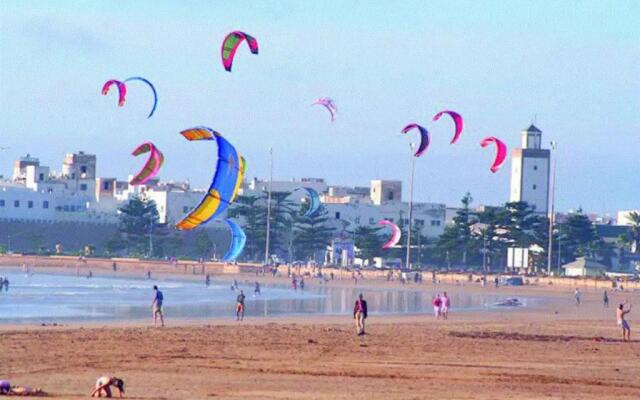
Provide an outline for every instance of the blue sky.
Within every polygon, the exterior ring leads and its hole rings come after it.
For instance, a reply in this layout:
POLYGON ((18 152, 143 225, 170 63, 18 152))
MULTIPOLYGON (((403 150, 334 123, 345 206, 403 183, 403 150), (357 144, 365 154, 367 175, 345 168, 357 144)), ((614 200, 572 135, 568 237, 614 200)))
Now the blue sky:
POLYGON ((432 133, 431 147, 416 163, 416 200, 456 204, 468 189, 478 203, 497 204, 508 200, 509 165, 494 175, 488 171, 493 154, 477 145, 484 136, 499 136, 512 148, 518 146, 520 131, 535 119, 545 142, 558 141, 558 207, 563 210, 580 207, 596 213, 640 206, 640 1, 355 1, 289 2, 245 1, 2 1, 0 5, 0 146, 12 147, 0 153, 0 174, 10 175, 12 159, 29 152, 58 170, 65 151, 84 150, 99 155, 99 175, 123 177, 138 170, 143 160, 129 155, 140 142, 152 140, 167 157, 160 177, 188 180, 201 187, 209 183, 215 151, 211 143, 188 143, 177 132, 193 125, 207 125, 222 132, 248 160, 248 177, 267 177, 269 146, 275 149, 275 178, 323 177, 333 184, 365 185, 374 178, 408 180, 408 139, 398 132, 409 122, 423 123, 432 133), (125 107, 117 107, 116 95, 100 96, 101 85, 108 79, 139 75, 153 81, 159 93, 157 115, 146 120, 151 100, 146 87, 130 84, 125 107), (219 58, 220 41, 230 30, 246 30, 260 41, 260 54, 256 57, 241 47, 236 57, 233 73, 225 73, 219 58), (446 120, 434 125, 430 118, 441 109, 455 109, 465 117, 466 128, 458 145, 449 145, 452 127, 446 120), (340 113, 332 125, 326 112, 308 104, 320 96, 334 97, 340 113))

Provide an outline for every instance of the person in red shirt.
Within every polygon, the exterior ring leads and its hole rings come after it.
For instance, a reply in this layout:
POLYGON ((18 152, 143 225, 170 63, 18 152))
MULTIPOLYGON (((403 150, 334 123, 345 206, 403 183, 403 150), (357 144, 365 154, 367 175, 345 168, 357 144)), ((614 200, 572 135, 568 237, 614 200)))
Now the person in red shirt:
POLYGON ((432 304, 433 304, 434 314, 436 319, 440 319, 439 318, 441 314, 441 306, 442 304, 439 292, 433 299, 432 304))
POLYGON ((356 322, 357 335, 365 335, 365 320, 368 316, 367 303, 363 298, 363 294, 359 294, 358 300, 356 300, 354 308, 353 316, 356 322))

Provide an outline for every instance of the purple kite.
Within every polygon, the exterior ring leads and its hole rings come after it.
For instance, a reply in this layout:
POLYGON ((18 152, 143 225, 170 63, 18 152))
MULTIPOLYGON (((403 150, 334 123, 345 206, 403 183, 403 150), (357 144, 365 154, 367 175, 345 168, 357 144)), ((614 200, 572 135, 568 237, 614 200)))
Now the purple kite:
POLYGON ((127 91, 125 83, 114 79, 110 80, 108 80, 103 86, 102 91, 102 95, 107 95, 111 86, 115 84, 118 88, 119 92, 119 100, 118 104, 119 106, 123 106, 125 102, 126 93, 127 91))
POLYGON ((330 112, 331 116, 331 121, 333 122, 337 113, 337 107, 331 98, 325 97, 318 99, 311 104, 314 105, 321 105, 323 106, 330 112))
POLYGON ((143 168, 134 176, 130 182, 131 185, 142 185, 154 177, 158 172, 164 161, 164 156, 152 142, 145 142, 138 146, 132 153, 133 156, 137 156, 149 152, 150 154, 143 168))
POLYGON ((223 65, 226 71, 231 72, 232 66, 236 51, 244 39, 246 41, 252 54, 258 54, 259 49, 257 40, 253 37, 241 31, 233 31, 226 36, 222 43, 221 50, 221 56, 223 65))
POLYGON ((425 150, 426 150, 429 145, 430 140, 428 130, 423 127, 417 124, 413 123, 408 125, 403 128, 402 133, 405 134, 409 131, 413 129, 418 129, 420 133, 421 137, 420 145, 415 153, 415 157, 420 157, 425 150))
POLYGON ((390 226, 392 229, 392 235, 391 239, 382 246, 382 249, 388 249, 393 247, 399 243, 401 236, 401 231, 399 227, 397 225, 390 221, 386 220, 382 220, 378 222, 379 225, 383 225, 390 226))
POLYGON ((480 142, 481 147, 485 147, 492 143, 496 144, 496 155, 493 163, 490 169, 494 174, 498 170, 504 162, 506 158, 507 154, 507 146, 500 140, 492 136, 484 139, 480 142))
POLYGON ((450 144, 454 144, 459 138, 462 132, 463 128, 463 119, 459 113, 452 111, 446 110, 437 113, 433 118, 433 121, 438 121, 443 114, 448 114, 453 120, 455 124, 455 131, 454 136, 450 143, 450 144))

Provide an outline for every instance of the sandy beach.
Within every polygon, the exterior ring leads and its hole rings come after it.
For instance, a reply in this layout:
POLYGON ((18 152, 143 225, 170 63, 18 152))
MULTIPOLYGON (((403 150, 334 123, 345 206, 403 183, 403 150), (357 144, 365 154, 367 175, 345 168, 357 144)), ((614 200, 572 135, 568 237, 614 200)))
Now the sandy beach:
MULTIPOLYGON (((203 399, 212 397, 226 399, 363 399, 374 398, 397 399, 534 399, 547 398, 570 399, 636 399, 640 397, 640 340, 622 344, 615 321, 614 304, 623 301, 640 304, 640 293, 611 293, 611 308, 602 307, 600 290, 585 290, 581 307, 573 305, 571 291, 545 287, 509 288, 482 288, 478 285, 462 286, 425 284, 419 290, 478 291, 538 297, 545 300, 536 308, 474 313, 454 313, 449 321, 435 321, 432 315, 388 316, 370 316, 366 337, 356 336, 353 322, 348 316, 261 318, 248 318, 242 323, 226 320, 170 321, 165 329, 150 328, 146 322, 73 324, 61 326, 7 325, 0 327, 0 376, 16 383, 43 388, 55 398, 76 399, 87 398, 97 377, 103 374, 119 376, 126 381, 127 398, 146 399, 203 399)), ((395 282, 367 281, 358 285, 363 291, 399 284, 395 282)), ((635 308, 630 315, 632 334, 637 333, 635 308)), ((246 274, 228 278, 254 279, 254 275, 246 274)), ((352 281, 338 281, 334 285, 351 285, 352 281)))

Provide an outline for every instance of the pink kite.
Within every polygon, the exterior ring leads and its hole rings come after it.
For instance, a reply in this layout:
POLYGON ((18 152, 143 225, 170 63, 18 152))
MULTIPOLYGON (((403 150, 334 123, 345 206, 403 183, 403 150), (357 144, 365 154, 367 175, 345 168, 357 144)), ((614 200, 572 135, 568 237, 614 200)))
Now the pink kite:
POLYGON ((259 50, 257 40, 253 37, 241 31, 233 31, 226 36, 222 43, 221 50, 221 56, 223 65, 226 71, 231 72, 232 66, 236 51, 244 39, 246 41, 252 54, 258 54, 259 50))
POLYGON ((399 243, 401 236, 401 231, 397 225, 390 221, 386 220, 382 220, 377 223, 380 225, 386 225, 391 227, 392 229, 392 235, 391 239, 382 246, 382 249, 388 249, 393 247, 399 243))
POLYGON ((125 99, 127 91, 125 83, 114 79, 108 81, 103 85, 102 92, 103 95, 107 95, 111 86, 115 84, 118 88, 119 92, 119 100, 118 104, 119 106, 123 106, 125 102, 125 99))
POLYGON ((337 113, 337 107, 331 98, 325 97, 318 99, 311 104, 314 105, 321 105, 323 106, 330 112, 331 116, 331 121, 333 122, 337 113))
POLYGON ((460 114, 457 113, 457 112, 445 110, 437 113, 433 118, 433 121, 438 121, 443 114, 448 114, 453 120, 455 124, 455 131, 454 136, 450 143, 450 144, 454 144, 459 138, 462 132, 463 128, 463 120, 460 114))
POLYGON ((138 146, 132 153, 133 156, 137 156, 149 152, 150 154, 143 168, 134 176, 130 182, 131 185, 141 185, 152 179, 157 174, 163 163, 164 159, 163 155, 152 142, 145 142, 138 146))
POLYGON ((405 134, 409 131, 413 129, 418 129, 421 136, 421 140, 417 150, 414 155, 419 158, 429 145, 429 134, 427 130, 423 127, 417 124, 413 123, 408 125, 403 128, 402 133, 405 134))
POLYGON ((484 139, 480 142, 481 147, 485 147, 492 143, 496 144, 496 155, 493 163, 490 169, 493 173, 497 172, 498 170, 504 162, 506 158, 507 154, 507 146, 500 140, 492 136, 493 137, 488 137, 484 139))

